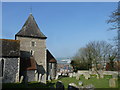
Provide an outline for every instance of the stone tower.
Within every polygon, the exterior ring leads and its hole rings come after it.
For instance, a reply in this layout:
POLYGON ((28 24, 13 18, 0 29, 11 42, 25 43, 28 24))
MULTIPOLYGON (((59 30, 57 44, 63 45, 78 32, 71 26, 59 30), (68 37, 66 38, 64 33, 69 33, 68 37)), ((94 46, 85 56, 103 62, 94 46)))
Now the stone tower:
MULTIPOLYGON (((36 64, 37 70, 34 72, 37 73, 37 77, 36 78, 38 79, 35 79, 41 82, 46 83, 46 72, 47 68, 46 55, 46 41, 47 37, 41 32, 33 16, 32 15, 31 13, 28 18, 20 31, 15 35, 15 39, 18 40, 20 40, 20 58, 24 58, 22 59, 23 61, 27 59, 23 59, 25 58, 34 57, 36 64)), ((23 72, 25 71, 21 71, 21 73, 23 72)))

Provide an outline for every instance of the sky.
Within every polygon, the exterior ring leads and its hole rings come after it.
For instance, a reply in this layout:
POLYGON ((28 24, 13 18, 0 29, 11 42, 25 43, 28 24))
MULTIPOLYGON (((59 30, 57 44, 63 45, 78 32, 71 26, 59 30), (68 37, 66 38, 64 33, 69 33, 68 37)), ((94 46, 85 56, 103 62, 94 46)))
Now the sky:
POLYGON ((114 44, 113 43, 112 39, 117 35, 116 31, 108 31, 111 25, 106 23, 106 20, 108 20, 110 15, 112 14, 110 13, 116 9, 117 9, 117 2, 68 2, 30 2, 13 2, 3 2, 2 5, 2 34, 1 38, 8 39, 14 39, 15 34, 21 29, 28 17, 30 13, 32 13, 41 31, 48 37, 46 41, 47 48, 48 48, 55 57, 71 57, 75 55, 79 48, 84 47, 85 47, 85 45, 91 41, 105 40, 112 44, 114 44))

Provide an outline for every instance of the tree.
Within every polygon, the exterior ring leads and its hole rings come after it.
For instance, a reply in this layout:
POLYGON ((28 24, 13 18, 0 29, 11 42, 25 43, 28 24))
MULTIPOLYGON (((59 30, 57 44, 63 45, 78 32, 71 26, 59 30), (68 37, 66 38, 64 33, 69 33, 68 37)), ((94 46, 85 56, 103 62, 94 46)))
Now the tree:
POLYGON ((85 54, 84 50, 85 51, 84 49, 86 48, 80 48, 76 54, 72 59, 71 64, 73 67, 73 68, 75 71, 80 70, 88 70, 89 69, 88 64, 88 60, 87 62, 85 58, 87 57, 84 56, 85 54))
MULTIPOLYGON (((114 11, 112 13, 109 17, 110 17, 108 21, 106 22, 113 25, 112 26, 110 29, 113 30, 117 30, 118 33, 117 42, 118 54, 117 52, 118 57, 117 55, 118 59, 117 57, 119 63, 120 59, 120 0, 118 3, 118 8, 114 11)), ((120 69, 119 67, 118 71, 120 69)))
POLYGON ((109 17, 109 20, 107 20, 107 24, 108 22, 110 24, 111 22, 112 26, 110 29, 113 30, 120 30, 120 1, 118 4, 118 8, 114 11, 112 13, 109 17))
POLYGON ((112 63, 114 59, 115 61, 116 55, 116 49, 111 45, 105 41, 91 41, 93 42, 89 42, 86 46, 87 47, 82 48, 81 47, 73 58, 73 60, 71 64, 73 65, 71 66, 78 67, 75 69, 91 69, 92 67, 92 65, 94 65, 96 69, 101 69, 103 68, 98 68, 98 64, 100 64, 104 66, 106 66, 106 62, 112 61, 110 62, 112 63), (74 65, 73 63, 74 61, 74 65))

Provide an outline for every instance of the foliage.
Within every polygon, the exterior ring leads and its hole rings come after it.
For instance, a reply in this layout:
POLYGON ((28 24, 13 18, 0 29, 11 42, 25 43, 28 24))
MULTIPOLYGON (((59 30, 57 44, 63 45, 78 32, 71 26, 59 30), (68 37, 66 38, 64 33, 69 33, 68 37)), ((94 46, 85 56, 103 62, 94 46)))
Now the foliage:
POLYGON ((114 11, 112 13, 109 17, 109 20, 107 20, 107 23, 111 23, 112 24, 112 28, 111 26, 110 30, 115 30, 113 29, 119 30, 120 28, 120 1, 118 4, 118 9, 117 9, 114 11))
POLYGON ((73 58, 72 62, 71 63, 72 67, 73 65, 74 70, 80 70, 84 69, 82 70, 87 70, 92 68, 92 65, 95 65, 93 66, 97 68, 95 69, 102 69, 106 62, 110 62, 113 68, 113 63, 114 63, 113 61, 115 60, 117 55, 117 51, 116 48, 115 48, 111 45, 105 41, 92 41, 94 42, 90 42, 85 46, 87 47, 81 48, 79 50, 73 58), (103 66, 100 66, 101 65, 103 66))
POLYGON ((78 60, 72 60, 71 62, 71 66, 72 65, 75 72, 78 70, 88 70, 89 69, 88 66, 88 62, 83 62, 85 61, 81 62, 78 60))
MULTIPOLYGON (((118 3, 118 6, 116 10, 112 12, 113 13, 109 16, 109 20, 107 20, 107 23, 112 25, 113 26, 109 29, 112 30, 117 30, 118 34, 117 39, 113 40, 115 41, 117 45, 116 45, 118 49, 117 56, 119 58, 117 58, 119 62, 120 58, 120 0, 118 3)), ((112 69, 114 66, 113 67, 113 62, 111 59, 109 65, 111 69, 112 71, 112 69)), ((119 66, 119 65, 115 65, 119 68, 115 69, 118 70, 120 69, 119 66)))

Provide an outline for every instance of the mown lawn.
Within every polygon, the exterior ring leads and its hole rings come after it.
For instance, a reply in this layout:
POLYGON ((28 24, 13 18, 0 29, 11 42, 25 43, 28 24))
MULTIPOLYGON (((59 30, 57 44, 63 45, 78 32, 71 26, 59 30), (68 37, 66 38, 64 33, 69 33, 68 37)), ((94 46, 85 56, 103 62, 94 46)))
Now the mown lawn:
MULTIPOLYGON (((56 83, 58 80, 62 81, 66 89, 67 87, 68 89, 68 84, 70 83, 74 83, 79 86, 78 83, 80 81, 84 82, 83 83, 83 85, 87 85, 92 84, 96 87, 94 88, 110 88, 109 85, 109 79, 113 77, 111 76, 107 76, 109 75, 103 77, 105 78, 102 79, 97 79, 96 76, 91 76, 91 78, 87 80, 83 77, 85 76, 80 76, 80 80, 76 80, 76 78, 64 77, 59 78, 61 79, 55 80, 50 81, 52 82, 47 82, 47 84, 40 83, 36 82, 30 82, 26 84, 20 83, 11 83, 3 84, 3 88, 55 88, 56 84, 56 83)), ((120 81, 118 80, 117 82, 116 80, 117 86, 116 88, 118 88, 118 85, 120 88, 120 81), (119 81, 119 86, 118 84, 119 81)))
MULTIPOLYGON (((102 79, 97 79, 96 76, 91 76, 91 78, 87 80, 83 77, 85 76, 80 76, 80 80, 76 80, 76 78, 65 77, 60 79, 59 80, 63 82, 65 87, 66 88, 67 88, 69 83, 74 83, 79 86, 78 83, 80 81, 84 82, 83 83, 83 85, 87 85, 92 84, 96 87, 94 88, 110 88, 109 85, 109 79, 113 77, 111 76, 107 76, 109 75, 103 77, 105 78, 102 79)), ((56 83, 58 81, 56 80, 52 81, 52 82, 56 83)), ((118 88, 118 81, 116 81, 117 85, 118 88)), ((120 82, 120 81, 119 80, 119 82, 120 82)))

